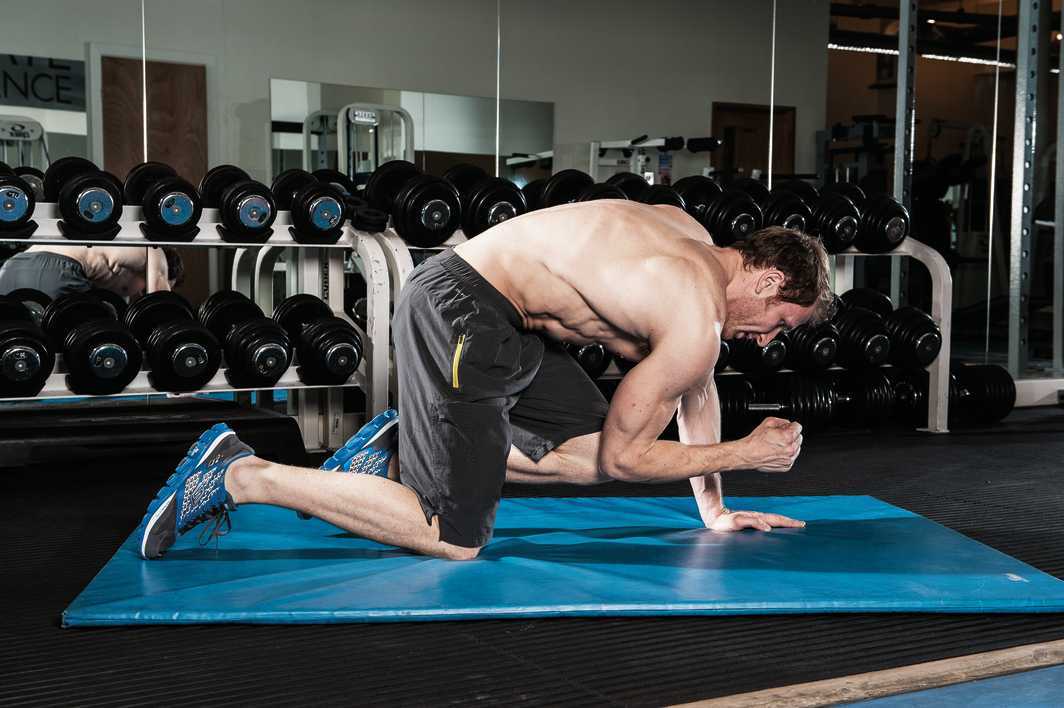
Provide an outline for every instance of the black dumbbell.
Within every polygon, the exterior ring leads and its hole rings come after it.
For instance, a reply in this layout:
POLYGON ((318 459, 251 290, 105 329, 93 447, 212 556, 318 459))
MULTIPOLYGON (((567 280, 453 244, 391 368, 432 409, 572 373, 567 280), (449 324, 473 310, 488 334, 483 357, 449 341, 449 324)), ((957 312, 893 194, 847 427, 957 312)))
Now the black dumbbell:
POLYGON ((149 161, 140 164, 131 169, 126 178, 123 189, 123 196, 125 204, 141 206, 144 223, 141 230, 147 240, 189 242, 199 233, 197 225, 202 212, 202 201, 196 187, 178 176, 173 168, 162 163, 149 161))
POLYGON ((813 206, 809 232, 817 236, 829 253, 840 253, 852 247, 858 235, 860 214, 855 205, 846 197, 837 193, 824 193, 813 206))
POLYGON ((822 195, 815 187, 801 180, 789 180, 774 187, 771 193, 775 195, 792 195, 801 199, 811 210, 805 229, 808 233, 818 236, 829 253, 837 253, 851 247, 856 239, 859 227, 860 213, 855 205, 847 198, 840 194, 822 195))
POLYGON ((697 219, 709 233, 715 244, 719 246, 730 246, 745 239, 763 226, 763 214, 760 208, 747 193, 737 190, 722 191, 718 185, 709 178, 696 175, 683 178, 675 183, 674 188, 684 200, 687 212, 697 219))
POLYGON ((106 305, 113 311, 115 319, 119 321, 124 321, 125 314, 128 308, 128 303, 123 297, 109 290, 102 288, 93 288, 87 291, 87 294, 94 296, 106 305))
POLYGON ((37 199, 34 190, 28 182, 21 177, 12 173, 0 173, 0 234, 5 238, 27 238, 37 229, 37 225, 32 219, 37 199))
POLYGON ((672 186, 661 184, 651 185, 642 193, 639 201, 645 204, 654 205, 659 205, 663 204, 677 207, 681 209, 686 209, 686 205, 682 196, 672 186))
POLYGON ((218 338, 196 320, 193 308, 185 298, 175 292, 159 291, 144 296, 130 305, 125 316, 126 325, 141 344, 150 367, 149 382, 158 391, 195 391, 203 388, 217 373, 221 362, 221 350, 218 338))
POLYGON ((546 178, 540 178, 527 183, 521 189, 526 201, 528 211, 531 211, 542 208, 541 199, 543 189, 547 181, 546 178))
POLYGON ((728 365, 737 371, 745 373, 761 375, 777 371, 783 366, 787 358, 788 348, 785 339, 777 336, 762 348, 754 338, 748 338, 728 340, 729 354, 728 365))
POLYGON ((911 219, 908 210, 898 201, 889 195, 881 194, 869 198, 859 186, 851 183, 835 183, 824 187, 821 194, 836 193, 846 196, 860 212, 860 221, 854 245, 860 251, 870 253, 885 253, 893 250, 904 241, 909 232, 911 219))
POLYGON ((135 378, 142 365, 142 351, 132 333, 125 325, 115 319, 113 309, 88 293, 74 293, 56 298, 45 310, 42 319, 42 327, 49 340, 51 351, 62 353, 67 373, 66 382, 69 389, 76 394, 95 395, 107 395, 121 392, 135 378))
POLYGON ((461 227, 465 236, 471 238, 498 224, 525 213, 528 209, 524 193, 513 183, 508 180, 489 176, 484 170, 474 165, 460 164, 449 168, 442 177, 456 189, 460 197, 462 213, 461 227))
POLYGON ((35 397, 43 388, 54 367, 54 357, 48 345, 46 337, 28 308, 20 301, 10 296, 0 296, 0 398, 35 397))
POLYGON ((43 184, 44 180, 44 172, 37 168, 31 166, 23 165, 13 169, 13 173, 17 176, 22 178, 32 189, 36 201, 41 202, 45 201, 43 184))
POLYGON ((236 291, 219 291, 208 297, 199 308, 199 320, 222 344, 226 366, 225 377, 234 388, 266 388, 274 386, 288 368, 292 360, 293 348, 289 335, 275 320, 265 317, 261 309, 245 295, 236 291))
POLYGON ((716 377, 717 390, 722 412, 722 427, 744 436, 766 417, 776 416, 800 423, 805 432, 818 432, 828 427, 835 413, 836 394, 826 383, 794 373, 788 372, 758 379, 754 381, 738 375, 724 375, 716 377), (730 379, 746 379, 746 386, 730 379), (726 418, 730 419, 728 423, 724 424, 726 418))
POLYGON ((578 202, 592 201, 604 199, 611 199, 628 200, 627 195, 619 187, 605 183, 596 183, 591 185, 582 191, 577 199, 578 202))
POLYGON ((862 371, 833 370, 824 375, 824 379, 833 390, 835 397, 833 423, 848 427, 878 427, 887 422, 893 415, 895 406, 894 386, 881 369, 867 369, 862 371))
POLYGON ((650 186, 646 180, 640 175, 629 172, 621 172, 613 175, 606 180, 605 184, 615 187, 621 191, 627 199, 634 201, 641 201, 642 195, 650 186))
POLYGON ((731 352, 731 348, 727 340, 721 340, 717 359, 714 368, 715 371, 722 371, 729 366, 731 352))
POLYGON ((839 344, 839 332, 831 322, 824 322, 817 325, 804 324, 780 335, 785 339, 787 346, 787 355, 784 366, 793 370, 810 373, 824 371, 833 365, 837 357, 839 344))
POLYGON ((18 301, 29 310, 33 318, 34 324, 41 325, 44 311, 53 299, 46 294, 38 290, 30 288, 19 288, 6 293, 7 297, 18 301))
POLYGON ((298 371, 301 381, 309 385, 337 385, 345 383, 356 371, 361 361, 363 349, 362 339, 357 330, 346 320, 334 316, 328 305, 320 299, 308 294, 297 294, 288 298, 278 305, 272 316, 288 334, 295 346, 299 365, 298 371))
MULTIPOLYGON (((949 406, 948 419, 950 425, 988 424, 998 422, 1011 412, 1015 404, 1016 393, 1015 384, 1007 370, 995 365, 968 365, 953 363, 948 378, 947 386, 949 406)), ((893 386, 895 402, 894 415, 896 422, 907 427, 923 427, 928 424, 929 372, 923 369, 906 370, 896 367, 889 367, 881 369, 893 386)))
POLYGON ((960 412, 963 422, 980 424, 995 423, 1003 419, 1014 409, 1017 394, 1014 380, 1006 368, 994 365, 952 363, 951 372, 959 384, 965 404, 960 412))
POLYGON ((320 182, 333 185, 343 193, 345 200, 354 199, 359 199, 357 186, 353 180, 345 174, 337 170, 324 168, 313 171, 311 174, 320 182))
POLYGON ((923 368, 933 363, 939 354, 943 343, 940 329, 930 316, 917 308, 909 307, 902 307, 889 314, 883 321, 891 340, 890 363, 903 368, 923 368))
POLYGON ((854 288, 840 295, 839 310, 851 307, 860 307, 874 312, 883 318, 889 317, 894 310, 894 306, 889 296, 877 290, 870 288, 854 288))
POLYGON ((885 328, 891 340, 891 347, 889 359, 891 363, 904 368, 922 368, 933 362, 937 357, 942 345, 941 331, 936 323, 925 313, 915 308, 907 307, 894 310, 893 303, 887 295, 870 288, 855 288, 843 294, 840 299, 842 308, 859 307, 875 312, 883 318, 885 328))
POLYGON ((121 182, 114 176, 97 168, 91 161, 78 157, 66 157, 53 162, 45 173, 43 187, 45 199, 50 202, 56 202, 60 216, 59 228, 66 238, 90 240, 113 240, 120 230, 118 223, 121 216, 123 203, 121 182))
POLYGON ((356 325, 361 328, 364 332, 367 330, 368 318, 368 302, 367 298, 363 297, 355 300, 349 313, 356 325))
POLYGON ((319 245, 336 244, 342 234, 346 208, 344 193, 337 186, 319 181, 317 177, 301 169, 290 169, 282 172, 274 179, 271 188, 277 208, 283 211, 289 211, 292 225, 289 230, 294 240, 300 243, 319 245))
POLYGON ((371 207, 390 214, 395 231, 406 243, 419 248, 433 248, 441 246, 456 232, 462 222, 461 203, 457 190, 443 179, 422 174, 412 163, 396 160, 381 164, 370 176, 366 184, 364 194, 371 207))
POLYGON ((888 332, 880 315, 863 307, 843 305, 837 309, 833 322, 839 333, 839 342, 837 362, 841 367, 857 369, 879 366, 886 363, 890 357, 891 341, 888 332))
POLYGON ((612 355, 604 346, 598 343, 592 343, 586 345, 566 344, 566 349, 589 377, 593 380, 600 378, 607 370, 612 360, 612 355))
POLYGON ((805 232, 812 218, 812 210, 802 197, 793 191, 781 190, 770 190, 758 180, 751 178, 742 178, 732 183, 732 187, 746 193, 762 208, 764 226, 780 226, 784 228, 805 232))
POLYGON ((587 174, 577 169, 565 169, 551 176, 544 184, 540 198, 540 207, 548 208, 577 201, 583 191, 594 184, 594 180, 587 174))
POLYGON ((208 171, 198 185, 203 207, 218 209, 220 221, 218 231, 223 240, 236 243, 255 244, 265 243, 273 234, 272 226, 278 211, 271 191, 267 186, 254 180, 241 168, 231 165, 219 165, 208 171))

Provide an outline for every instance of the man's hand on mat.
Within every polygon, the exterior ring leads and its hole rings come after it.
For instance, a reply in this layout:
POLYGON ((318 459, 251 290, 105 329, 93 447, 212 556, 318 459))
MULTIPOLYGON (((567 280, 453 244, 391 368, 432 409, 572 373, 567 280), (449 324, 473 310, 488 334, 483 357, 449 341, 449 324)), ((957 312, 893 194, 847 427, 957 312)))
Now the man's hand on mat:
POLYGON ((790 470, 801 450, 802 442, 802 428, 800 424, 774 417, 768 417, 748 436, 743 441, 746 446, 746 453, 751 468, 766 472, 785 472, 790 470))
POLYGON ((721 532, 731 532, 746 529, 754 529, 768 532, 775 528, 801 528, 805 526, 805 522, 777 514, 751 511, 726 511, 718 516, 706 526, 711 530, 721 532))

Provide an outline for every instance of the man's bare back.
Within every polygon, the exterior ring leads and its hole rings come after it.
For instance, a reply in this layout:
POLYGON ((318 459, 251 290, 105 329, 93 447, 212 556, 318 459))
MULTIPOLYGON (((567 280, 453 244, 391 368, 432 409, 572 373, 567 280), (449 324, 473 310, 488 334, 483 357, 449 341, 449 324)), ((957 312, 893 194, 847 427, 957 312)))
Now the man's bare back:
POLYGON ((681 209, 665 205, 652 206, 618 200, 604 200, 572 204, 532 213, 499 225, 455 249, 461 256, 511 301, 523 318, 527 330, 538 330, 560 341, 579 343, 598 342, 630 361, 639 361, 648 353, 659 324, 684 303, 690 303, 709 316, 690 328, 690 336, 700 339, 709 351, 719 336, 724 320, 726 275, 706 230, 681 209))

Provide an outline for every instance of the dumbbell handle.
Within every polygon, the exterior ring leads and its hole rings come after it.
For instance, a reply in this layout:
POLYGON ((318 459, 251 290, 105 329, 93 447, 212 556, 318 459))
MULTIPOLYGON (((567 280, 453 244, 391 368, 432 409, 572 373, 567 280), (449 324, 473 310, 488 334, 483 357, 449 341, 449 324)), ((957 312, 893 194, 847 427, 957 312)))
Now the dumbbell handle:
MULTIPOLYGON (((787 404, 775 403, 766 403, 761 402, 757 403, 751 403, 747 405, 747 412, 778 412, 785 411, 791 407, 787 404)), ((853 397, 848 394, 836 394, 834 401, 840 403, 849 403, 853 401, 853 397)))

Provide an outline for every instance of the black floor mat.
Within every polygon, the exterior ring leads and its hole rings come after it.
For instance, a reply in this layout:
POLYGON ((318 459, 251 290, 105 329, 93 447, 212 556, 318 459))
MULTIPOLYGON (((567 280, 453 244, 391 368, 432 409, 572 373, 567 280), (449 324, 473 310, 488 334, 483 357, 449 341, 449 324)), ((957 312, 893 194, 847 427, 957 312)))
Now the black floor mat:
MULTIPOLYGON (((202 704, 232 701, 242 704, 440 705, 446 703, 660 705, 833 677, 1064 637, 1063 615, 848 615, 502 621, 359 625, 155 627, 61 630, 58 616, 129 534, 174 460, 84 461, 0 473, 0 529, 0 587, 6 600, 0 638, 0 705, 39 703, 70 705, 202 704)), ((734 473, 725 479, 725 492, 740 495, 870 494, 929 517, 1059 577, 1064 577, 1064 411, 1042 409, 1017 412, 1000 428, 943 435, 860 433, 810 440, 795 470, 785 475, 734 473)), ((664 486, 606 485, 590 489, 526 487, 506 490, 513 494, 687 494, 685 484, 664 486)))

